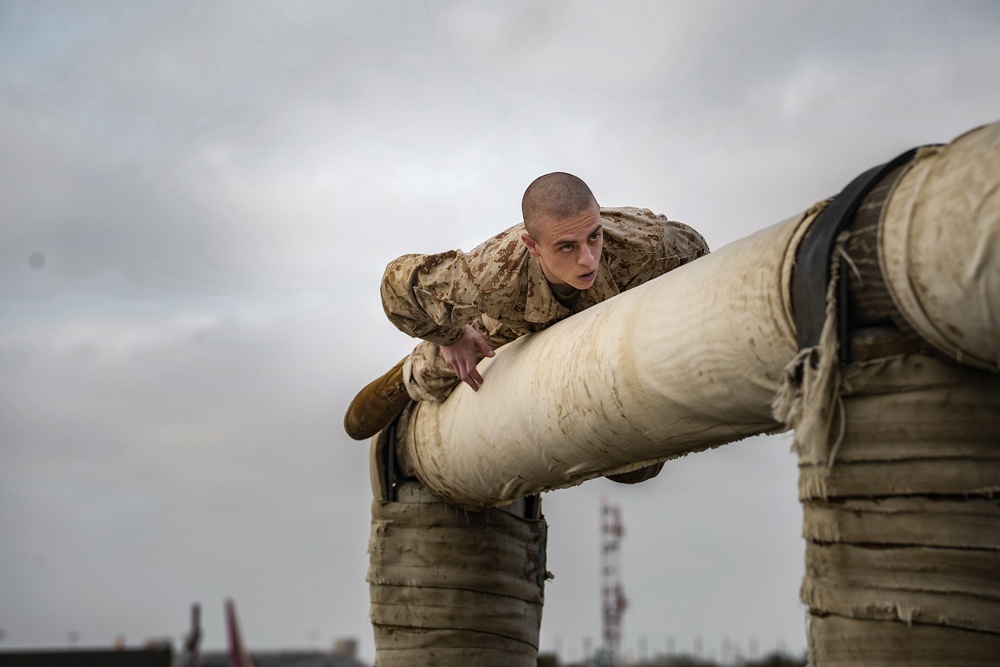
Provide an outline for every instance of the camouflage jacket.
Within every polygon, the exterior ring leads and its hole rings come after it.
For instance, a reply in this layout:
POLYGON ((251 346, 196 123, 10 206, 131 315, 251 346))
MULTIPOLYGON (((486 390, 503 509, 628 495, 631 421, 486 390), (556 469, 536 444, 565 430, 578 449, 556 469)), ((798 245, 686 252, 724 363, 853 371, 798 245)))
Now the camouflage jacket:
POLYGON ((538 260, 530 255, 521 238, 525 226, 518 224, 491 238, 468 253, 457 250, 428 255, 408 254, 390 262, 384 274, 381 289, 384 311, 394 325, 407 334, 441 345, 450 345, 462 337, 464 325, 481 320, 492 344, 497 345, 543 329, 571 315, 648 281, 709 252, 704 238, 691 227, 643 209, 627 207, 601 209, 604 243, 600 267, 593 286, 581 292, 571 310, 560 304, 553 295, 538 260))

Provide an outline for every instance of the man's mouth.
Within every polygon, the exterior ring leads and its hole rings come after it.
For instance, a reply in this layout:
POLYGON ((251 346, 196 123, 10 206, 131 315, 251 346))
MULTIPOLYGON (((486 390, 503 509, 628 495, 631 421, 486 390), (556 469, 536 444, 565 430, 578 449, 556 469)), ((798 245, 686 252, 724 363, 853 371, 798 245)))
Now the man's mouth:
POLYGON ((592 280, 596 275, 596 270, 583 274, 577 277, 584 282, 592 280))

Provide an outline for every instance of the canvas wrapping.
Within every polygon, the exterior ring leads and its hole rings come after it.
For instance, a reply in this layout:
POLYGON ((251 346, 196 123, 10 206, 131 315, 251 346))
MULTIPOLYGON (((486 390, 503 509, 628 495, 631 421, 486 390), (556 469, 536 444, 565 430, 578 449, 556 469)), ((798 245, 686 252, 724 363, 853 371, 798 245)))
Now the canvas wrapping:
POLYGON ((924 355, 910 355, 844 366, 837 399, 843 431, 820 443, 800 441, 800 494, 803 504, 803 535, 806 540, 806 572, 800 595, 810 611, 809 640, 811 666, 885 667, 903 665, 994 665, 1000 640, 1000 507, 1000 375, 959 366, 924 355), (829 457, 833 437, 839 439, 835 457, 829 457), (903 635, 899 629, 917 628, 903 635))
POLYGON ((879 258, 890 294, 903 317, 934 348, 959 363, 996 372, 1000 370, 1000 190, 1000 122, 967 132, 948 145, 922 150, 895 187, 882 217, 878 243, 879 258))
POLYGON ((399 484, 395 503, 377 497, 373 502, 369 556, 370 614, 375 636, 377 667, 397 667, 428 664, 449 667, 480 665, 487 667, 532 667, 536 664, 544 589, 546 524, 544 518, 523 517, 524 503, 485 512, 464 512, 435 497, 416 481, 399 484))
POLYGON ((889 292, 903 319, 940 355, 909 354, 842 365, 838 361, 836 264, 848 260, 842 237, 832 258, 834 278, 827 296, 827 320, 818 346, 800 352, 787 369, 775 405, 775 415, 794 428, 800 468, 799 489, 804 508, 803 536, 807 539, 806 572, 800 595, 810 610, 809 641, 811 666, 885 667, 892 665, 994 665, 1000 648, 1000 508, 1000 376, 996 375, 1000 336, 997 319, 1000 273, 995 260, 1000 222, 1000 134, 994 125, 965 134, 950 145, 922 150, 897 181, 882 212, 879 228, 879 257, 889 292))

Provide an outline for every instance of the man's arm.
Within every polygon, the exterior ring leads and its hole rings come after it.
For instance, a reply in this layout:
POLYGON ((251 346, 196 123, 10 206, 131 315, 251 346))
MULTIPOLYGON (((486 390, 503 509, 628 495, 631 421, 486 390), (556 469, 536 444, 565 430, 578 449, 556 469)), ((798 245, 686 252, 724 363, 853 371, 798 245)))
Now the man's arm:
POLYGON ((476 367, 481 357, 494 357, 494 351, 481 333, 469 324, 481 316, 478 305, 479 291, 469 257, 458 250, 434 255, 406 255, 389 264, 383 277, 381 291, 384 309, 388 318, 403 332, 439 345, 442 357, 451 366, 459 380, 466 382, 476 392, 484 380, 476 367))
POLYGON ((624 207, 612 209, 602 209, 602 215, 612 223, 605 231, 605 249, 618 256, 619 266, 623 272, 620 276, 619 288, 623 291, 636 287, 709 253, 709 247, 703 236, 690 226, 653 213, 647 209, 624 207))
POLYGON ((663 225, 663 234, 658 257, 649 276, 645 278, 644 282, 652 279, 710 253, 709 247, 703 236, 693 228, 688 225, 676 221, 664 220, 663 225))
POLYGON ((405 255, 391 262, 385 270, 381 286, 381 294, 384 311, 389 320, 404 333, 444 346, 450 346, 462 339, 465 333, 464 328, 480 315, 478 304, 478 288, 466 255, 458 250, 431 255, 405 255))

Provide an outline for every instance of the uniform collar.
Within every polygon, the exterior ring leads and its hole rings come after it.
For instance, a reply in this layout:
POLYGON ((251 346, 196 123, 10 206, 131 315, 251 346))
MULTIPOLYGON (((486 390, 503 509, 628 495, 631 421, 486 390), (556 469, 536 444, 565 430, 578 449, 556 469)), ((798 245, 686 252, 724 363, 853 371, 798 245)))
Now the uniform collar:
POLYGON ((619 290, 613 281, 604 257, 602 257, 594 284, 586 290, 582 290, 572 311, 560 304, 554 295, 537 258, 528 255, 528 286, 524 318, 530 322, 542 324, 550 323, 564 318, 574 312, 578 312, 618 294, 619 290))

